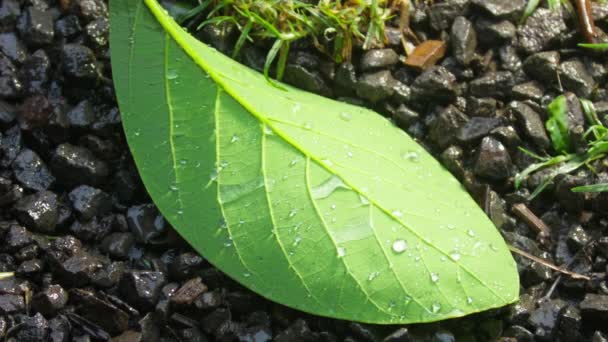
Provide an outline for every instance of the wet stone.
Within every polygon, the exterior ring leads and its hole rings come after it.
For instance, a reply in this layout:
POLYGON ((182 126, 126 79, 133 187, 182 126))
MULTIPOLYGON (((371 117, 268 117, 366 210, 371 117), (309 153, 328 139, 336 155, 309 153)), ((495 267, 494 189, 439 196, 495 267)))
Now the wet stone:
POLYGON ((551 47, 551 45, 558 41, 562 34, 566 32, 567 28, 562 17, 561 11, 556 11, 540 7, 538 7, 526 21, 524 25, 518 29, 519 46, 524 53, 529 54, 536 53, 551 47))
POLYGON ((15 179, 25 188, 30 190, 37 191, 46 190, 54 183, 55 179, 42 160, 34 151, 24 148, 20 152, 12 163, 12 167, 15 179))
POLYGON ((25 260, 19 265, 15 271, 15 275, 22 277, 28 277, 35 278, 35 275, 43 271, 44 269, 44 262, 39 259, 32 259, 30 260, 25 260))
POLYGON ((382 341, 383 342, 410 342, 413 338, 413 337, 408 328, 399 328, 392 333, 385 337, 382 341))
POLYGON ((589 97, 595 86, 595 81, 586 68, 584 63, 577 59, 571 59, 560 64, 559 69, 559 74, 562 84, 565 89, 573 92, 577 95, 585 98, 589 97))
POLYGON ((24 317, 20 324, 15 326, 7 332, 6 339, 9 341, 22 341, 27 342, 42 341, 46 341, 49 331, 49 327, 48 322, 40 313, 36 313, 33 317, 24 317))
POLYGON ((527 82, 515 85, 512 89, 512 95, 513 99, 521 101, 530 100, 537 101, 535 102, 540 102, 544 94, 544 88, 538 81, 534 81, 527 82))
POLYGON ((497 72, 491 72, 470 82, 470 91, 473 96, 480 97, 505 97, 509 95, 514 84, 514 81, 512 73, 507 71, 501 71, 497 72))
POLYGON ((579 331, 581 327, 582 321, 580 310, 574 306, 570 305, 561 310, 559 317, 559 325, 558 330, 561 336, 565 340, 574 341, 581 340, 582 336, 581 336, 579 331))
POLYGON ((515 0, 511 1, 497 0, 471 0, 472 5, 484 11, 494 17, 500 19, 508 19, 513 20, 518 19, 523 12, 526 2, 525 0, 515 0))
POLYGON ((79 286, 83 286, 90 282, 92 277, 96 271, 102 268, 100 260, 96 257, 84 252, 78 252, 61 263, 56 269, 56 276, 65 284, 77 287, 79 286))
POLYGON ((430 7, 429 12, 429 20, 432 28, 438 31, 447 30, 451 26, 454 19, 465 14, 468 8, 469 0, 449 0, 447 1, 439 2, 430 7))
POLYGON ((604 295, 591 293, 587 293, 582 301, 579 306, 580 307, 581 315, 585 323, 595 327, 604 327, 605 322, 608 321, 608 295, 604 295))
POLYGON ((480 139, 485 136, 490 134, 490 132, 499 126, 503 124, 504 120, 500 117, 473 117, 461 127, 458 132, 457 137, 458 141, 465 143, 469 143, 480 139))
POLYGON ((469 119, 466 115, 451 105, 443 110, 430 124, 429 138, 441 148, 447 147, 449 145, 456 139, 456 135, 461 127, 465 125, 469 119))
POLYGON ((538 113, 529 106, 521 102, 514 101, 509 104, 509 108, 517 120, 520 126, 526 135, 539 147, 544 149, 550 147, 550 142, 546 132, 544 124, 538 113))
POLYGON ((17 19, 21 13, 20 3, 16 0, 4 0, 0 5, 0 30, 7 29, 14 25, 17 19))
POLYGON ((98 296, 94 293, 89 291, 79 289, 75 289, 70 291, 71 302, 76 303, 75 312, 84 318, 96 324, 113 336, 121 333, 128 329, 129 316, 126 312, 112 303, 98 296))
POLYGON ((74 108, 67 112, 67 116, 70 126, 79 129, 86 129, 90 128, 97 118, 97 116, 92 104, 90 100, 83 100, 77 104, 74 108))
POLYGON ((0 94, 5 100, 14 98, 21 92, 22 86, 18 78, 17 74, 17 70, 14 64, 6 57, 0 51, 0 94))
POLYGON ((33 6, 26 8, 21 17, 20 17, 17 25, 20 35, 28 46, 38 46, 52 43, 54 35, 54 28, 53 17, 50 11, 38 9, 33 6))
POLYGON ((101 250, 108 254, 112 257, 116 259, 124 260, 128 259, 129 251, 136 241, 132 233, 112 233, 104 238, 101 245, 101 250))
POLYGON ((301 65, 293 64, 288 64, 285 68, 284 80, 285 82, 307 91, 328 97, 332 95, 332 92, 319 72, 307 69, 301 65))
POLYGON ((130 207, 127 212, 127 221, 129 228, 139 242, 144 243, 149 243, 154 239, 162 235, 167 229, 165 221, 153 204, 144 204, 130 207))
POLYGON ((523 68, 526 73, 536 80, 546 85, 556 84, 558 80, 557 80, 560 57, 559 51, 545 51, 543 52, 535 53, 524 60, 523 68))
POLYGON ((45 317, 52 317, 63 308, 67 303, 68 299, 68 295, 66 291, 59 285, 50 285, 45 289, 41 291, 36 293, 32 298, 32 307, 34 311, 42 313, 45 317))
POLYGON ((583 210, 585 202, 585 194, 572 192, 572 188, 586 184, 586 179, 583 177, 571 175, 566 175, 557 181, 557 185, 555 188, 555 194, 561 206, 571 213, 579 213, 583 210))
POLYGON ((477 35, 472 23, 464 17, 457 17, 454 21, 451 30, 451 35, 450 35, 453 54, 460 63, 464 65, 468 65, 474 57, 477 44, 477 35))
POLYGON ((193 303, 200 295, 206 292, 208 288, 202 281, 200 277, 198 277, 190 280, 185 283, 172 295, 170 299, 173 304, 178 305, 189 305, 193 303))
POLYGON ((162 287, 166 284, 166 279, 164 274, 160 272, 136 271, 129 271, 124 273, 119 284, 119 291, 128 303, 144 311, 148 310, 154 307, 159 297, 162 287))
POLYGON ((567 304, 566 302, 560 299, 553 299, 541 303, 539 307, 531 313, 528 322, 534 329, 535 334, 548 337, 553 336, 554 330, 557 326, 559 313, 567 304))
POLYGON ((420 114, 403 104, 401 104, 394 112, 394 118, 399 126, 404 127, 409 127, 415 122, 419 120, 420 114))
POLYGON ((110 232, 111 228, 110 226, 99 221, 98 217, 94 217, 88 221, 80 220, 75 220, 72 224, 69 229, 72 234, 82 240, 89 241, 98 241, 102 239, 110 232))
POLYGON ((180 279, 185 279, 191 276, 200 269, 204 262, 204 260, 201 256, 196 253, 192 252, 180 253, 169 265, 169 271, 171 276, 180 279))
POLYGON ((94 46, 98 48, 103 47, 108 45, 109 31, 109 23, 107 18, 102 17, 98 18, 86 25, 85 31, 87 38, 94 46))
POLYGON ((106 3, 102 0, 73 0, 69 2, 71 11, 87 22, 101 17, 107 17, 108 13, 108 9, 106 3))
POLYGON ((411 87, 412 95, 414 101, 418 101, 423 104, 428 104, 437 102, 442 103, 448 103, 452 101, 456 98, 456 77, 445 68, 440 66, 434 66, 425 71, 416 78, 411 87))
POLYGON ((508 178, 512 173, 513 166, 511 159, 507 150, 501 142, 491 137, 485 137, 481 143, 475 164, 474 169, 475 174, 481 177, 496 180, 502 180, 508 178))
POLYGON ((16 116, 16 111, 14 106, 10 103, 0 100, 0 128, 4 129, 9 127, 11 123, 15 120, 16 116))
POLYGON ((223 303, 222 295, 217 291, 213 291, 209 292, 205 292, 194 301, 195 307, 202 310, 206 310, 215 308, 219 306, 223 303))
POLYGON ((473 117, 493 117, 495 114, 497 106, 497 101, 493 98, 489 97, 481 98, 474 97, 470 97, 465 101, 467 101, 466 108, 467 114, 473 117))
POLYGON ((9 229, 4 238, 3 250, 10 252, 15 252, 28 245, 33 242, 32 235, 28 230, 21 226, 16 224, 11 224, 9 229))
POLYGON ((43 94, 45 91, 47 86, 49 74, 51 67, 51 63, 49 58, 44 50, 38 50, 28 57, 19 71, 19 79, 22 85, 22 89, 24 93, 29 95, 38 94, 43 94))
POLYGON ((65 342, 69 340, 70 334, 70 324, 65 316, 57 316, 49 321, 49 339, 54 342, 65 342))
POLYGON ((275 341, 279 342, 302 341, 314 341, 318 339, 318 338, 314 332, 310 330, 307 323, 302 319, 296 319, 291 325, 281 332, 275 337, 275 341))
POLYGON ((103 215, 111 209, 112 205, 110 196, 102 190, 86 185, 81 185, 74 189, 69 194, 69 198, 72 203, 72 206, 82 220, 88 220, 98 215, 103 215))
POLYGON ((340 64, 337 68, 335 76, 334 81, 338 86, 351 90, 355 89, 357 84, 357 80, 355 68, 351 62, 347 61, 340 64))
POLYGON ((231 54, 237 34, 236 27, 232 23, 228 23, 224 22, 224 24, 220 23, 217 24, 213 23, 206 25, 201 29, 199 34, 203 41, 207 42, 209 44, 219 51, 227 55, 231 54))
POLYGON ((109 173, 108 167, 105 162, 98 159, 87 149, 67 143, 58 146, 51 160, 51 168, 59 181, 66 185, 86 184, 95 185, 102 183, 109 173))
POLYGON ((4 315, 17 313, 25 311, 25 300, 23 295, 6 293, 7 294, 0 294, 0 314, 4 315))
POLYGON ((79 20, 77 16, 73 15, 68 15, 58 19, 55 23, 55 30, 56 36, 61 37, 67 40, 68 39, 72 38, 82 32, 82 28, 79 20))
POLYGON ((18 108, 18 118, 21 128, 25 130, 30 130, 47 126, 49 122, 50 116, 52 111, 51 104, 48 99, 48 98, 42 95, 35 95, 25 99, 25 100, 18 108))
POLYGON ((40 192, 27 196, 18 201, 14 208, 21 223, 25 226, 43 233, 54 233, 58 220, 58 203, 57 196, 53 193, 49 191, 40 191, 40 192))
POLYGON ((94 82, 98 77, 97 63, 96 58, 92 50, 83 45, 77 44, 65 44, 63 47, 61 56, 62 62, 62 68, 64 76, 70 81, 72 81, 76 84, 85 86, 94 84, 94 82))
POLYGON ((504 337, 511 337, 515 339, 515 341, 528 342, 534 342, 534 334, 528 330, 524 327, 519 325, 513 325, 506 329, 504 333, 503 334, 504 337))
POLYGON ((367 71, 375 69, 384 69, 389 68, 393 66, 398 63, 399 57, 395 50, 391 49, 372 49, 374 50, 369 50, 364 53, 361 58, 361 63, 360 67, 362 71, 367 71))
POLYGON ((14 33, 11 32, 7 33, 0 33, 0 52, 4 55, 9 58, 11 62, 15 63, 20 64, 24 62, 27 56, 27 50, 23 43, 19 39, 14 33))
POLYGON ((392 96, 394 92, 394 87, 395 80, 388 69, 376 72, 362 74, 358 80, 356 88, 356 94, 360 97, 374 103, 388 98, 392 96))
POLYGON ((497 44, 511 41, 515 37, 517 30, 516 26, 508 20, 502 20, 498 21, 485 18, 479 18, 475 23, 475 27, 477 31, 477 35, 480 42, 484 44, 493 46, 497 44))

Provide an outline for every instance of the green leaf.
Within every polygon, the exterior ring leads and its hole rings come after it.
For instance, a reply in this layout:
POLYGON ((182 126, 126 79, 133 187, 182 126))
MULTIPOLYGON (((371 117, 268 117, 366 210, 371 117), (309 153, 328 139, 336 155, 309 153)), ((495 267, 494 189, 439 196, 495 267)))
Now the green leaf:
POLYGON ((437 321, 505 305, 517 301, 519 285, 515 264, 500 234, 460 184, 411 138, 382 117, 366 109, 341 103, 283 85, 285 91, 268 84, 262 75, 239 64, 196 40, 175 23, 155 0, 111 0, 111 30, 112 68, 126 136, 146 189, 169 222, 205 258, 235 280, 263 296, 290 307, 320 315, 372 323, 404 323, 437 321))
POLYGON ((564 95, 560 95, 553 100, 548 106, 549 118, 546 123, 546 127, 550 135, 554 149, 558 152, 567 152, 570 148, 570 139, 568 129, 568 106, 566 97, 564 95))
POLYGON ((590 49, 603 51, 608 49, 608 43, 579 43, 578 46, 581 47, 588 48, 590 49))
POLYGON ((575 187, 571 189, 573 193, 574 192, 608 192, 608 183, 597 183, 599 184, 588 185, 575 187))

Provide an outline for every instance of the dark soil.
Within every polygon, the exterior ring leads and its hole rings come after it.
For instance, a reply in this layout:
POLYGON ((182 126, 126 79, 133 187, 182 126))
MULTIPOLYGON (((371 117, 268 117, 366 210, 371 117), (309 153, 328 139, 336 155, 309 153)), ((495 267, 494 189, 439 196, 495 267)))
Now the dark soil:
MULTIPOLYGON (((442 39, 448 46, 447 56, 423 72, 405 66, 399 57, 404 54, 398 40, 391 39, 386 49, 355 51, 354 60, 337 65, 304 42, 292 50, 285 76, 287 82, 313 92, 370 107, 387 116, 427 147, 467 188, 512 245, 592 278, 580 281, 555 272, 541 264, 516 256, 521 278, 521 301, 516 305, 455 320, 423 325, 378 327, 311 316, 267 301, 233 282, 191 250, 159 214, 143 188, 126 145, 111 80, 108 45, 107 1, 103 0, 0 0, 0 240, 0 272, 15 272, 17 276, 0 281, 0 337, 10 341, 181 341, 490 341, 608 341, 608 287, 606 280, 608 249, 608 195, 575 194, 568 190, 575 186, 608 181, 608 160, 596 160, 593 172, 586 168, 560 178, 537 199, 528 202, 527 197, 541 179, 532 176, 520 190, 514 191, 513 175, 535 161, 517 149, 520 145, 533 151, 553 153, 544 125, 547 103, 564 91, 593 100, 601 118, 608 113, 608 65, 605 57, 575 47, 583 39, 573 18, 540 7, 523 26, 516 26, 526 0, 451 0, 418 7, 411 17, 412 27, 421 39, 442 39), (524 213, 537 215, 551 232, 543 237, 524 213)), ((228 54, 235 39, 233 31, 210 26, 198 36, 228 54)), ((263 44, 244 47, 240 60, 260 70, 266 51, 263 44)), ((597 22, 605 22, 608 5, 593 4, 597 22)), ((570 120, 575 125, 584 125, 584 121, 570 120)), ((572 107, 573 118, 581 112, 572 107)))

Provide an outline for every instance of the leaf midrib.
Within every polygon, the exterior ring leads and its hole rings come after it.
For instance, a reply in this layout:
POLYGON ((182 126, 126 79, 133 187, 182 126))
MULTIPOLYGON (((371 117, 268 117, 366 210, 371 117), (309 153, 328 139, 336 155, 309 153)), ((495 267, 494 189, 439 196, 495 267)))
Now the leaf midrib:
POLYGON ((415 230, 407 225, 398 218, 393 215, 391 211, 378 204, 375 200, 369 197, 359 189, 341 176, 335 171, 309 152, 299 144, 273 125, 271 120, 261 115, 251 108, 239 95, 234 93, 231 89, 214 71, 205 61, 199 58, 181 34, 188 34, 175 23, 172 20, 161 6, 156 0, 143 0, 164 29, 192 59, 197 64, 222 88, 242 106, 263 124, 267 126, 287 143, 328 171, 330 173, 342 179, 342 181, 357 193, 368 200, 372 206, 373 205, 382 211, 389 217, 398 223, 409 231, 426 245, 436 250, 445 256, 452 262, 460 267, 474 279, 491 292, 497 298, 504 302, 511 302, 499 294, 490 286, 483 281, 473 272, 467 267, 452 259, 449 254, 430 242, 415 230))

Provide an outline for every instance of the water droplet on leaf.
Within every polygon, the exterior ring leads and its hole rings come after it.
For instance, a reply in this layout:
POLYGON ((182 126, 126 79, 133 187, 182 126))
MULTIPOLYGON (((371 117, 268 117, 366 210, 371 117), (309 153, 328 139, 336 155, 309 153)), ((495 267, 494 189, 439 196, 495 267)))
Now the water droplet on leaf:
POLYGON ((431 281, 434 283, 438 282, 439 280, 439 275, 435 273, 432 272, 430 276, 431 277, 431 281))
POLYGON ((177 70, 173 69, 169 69, 167 72, 166 77, 167 79, 172 80, 177 79, 178 77, 178 75, 177 70))
POLYGON ((408 249, 408 245, 406 241, 402 239, 397 239, 399 240, 395 240, 392 245, 392 249, 395 253, 399 254, 402 253, 408 249))
POLYGON ((437 303, 433 303, 431 307, 431 312, 433 313, 437 313, 439 312, 441 308, 441 304, 437 303))
POLYGON ((342 257, 346 256, 346 249, 343 247, 338 247, 337 250, 337 254, 339 258, 343 258, 342 257))
POLYGON ((340 114, 340 118, 345 121, 350 121, 352 119, 352 115, 349 113, 345 112, 341 112, 340 114))

